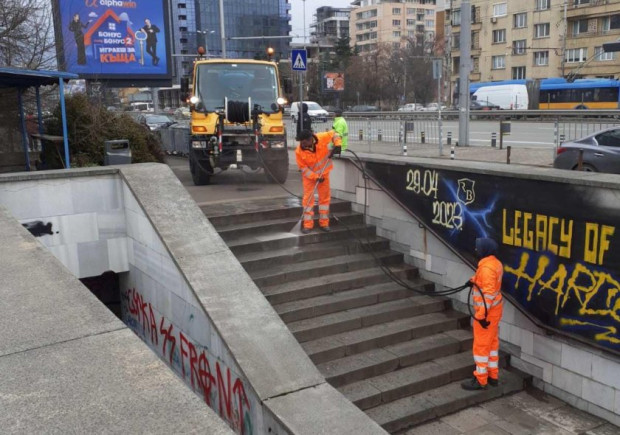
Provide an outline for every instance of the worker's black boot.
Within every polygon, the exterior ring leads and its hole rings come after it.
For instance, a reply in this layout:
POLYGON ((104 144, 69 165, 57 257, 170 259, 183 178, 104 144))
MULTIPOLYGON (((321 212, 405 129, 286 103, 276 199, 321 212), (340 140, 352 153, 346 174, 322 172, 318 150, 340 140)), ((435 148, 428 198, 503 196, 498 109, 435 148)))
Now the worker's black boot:
POLYGON ((325 232, 330 232, 331 230, 329 226, 321 226, 320 229, 325 232))
POLYGON ((305 227, 301 229, 301 233, 304 234, 308 234, 313 230, 310 228, 305 228, 305 227))
POLYGON ((475 377, 466 380, 461 383, 461 387, 466 390, 483 390, 487 388, 486 384, 485 386, 481 385, 475 377))
POLYGON ((493 387, 497 387, 499 382, 498 383, 498 379, 488 377, 488 385, 492 386, 493 387))

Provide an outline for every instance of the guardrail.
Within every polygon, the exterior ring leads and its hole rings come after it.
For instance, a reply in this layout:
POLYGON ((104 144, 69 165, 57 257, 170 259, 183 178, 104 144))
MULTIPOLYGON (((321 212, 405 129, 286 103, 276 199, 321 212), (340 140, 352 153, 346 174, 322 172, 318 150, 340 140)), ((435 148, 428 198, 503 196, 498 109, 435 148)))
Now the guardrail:
MULTIPOLYGON (((396 155, 406 155, 407 149, 420 144, 439 145, 449 147, 457 144, 458 136, 458 111, 441 111, 441 123, 436 112, 344 112, 349 128, 349 143, 361 150, 396 155)), ((526 132, 531 132, 525 124, 535 123, 541 127, 546 124, 547 135, 541 132, 538 146, 543 147, 556 148, 561 142, 577 139, 608 127, 620 125, 620 110, 564 111, 548 111, 498 110, 496 111, 471 111, 471 124, 485 129, 489 134, 483 139, 472 140, 472 145, 485 146, 500 146, 502 139, 500 132, 500 121, 511 121, 513 126, 510 140, 517 145, 520 140, 527 144, 527 140, 519 137, 526 132)), ((187 155, 189 151, 189 129, 187 125, 177 124, 159 131, 165 153, 176 155, 187 155)), ((287 115, 285 119, 288 145, 292 147, 295 143, 295 126, 287 115)), ((313 122, 312 127, 316 132, 330 130, 333 121, 329 118, 326 122, 313 122)))

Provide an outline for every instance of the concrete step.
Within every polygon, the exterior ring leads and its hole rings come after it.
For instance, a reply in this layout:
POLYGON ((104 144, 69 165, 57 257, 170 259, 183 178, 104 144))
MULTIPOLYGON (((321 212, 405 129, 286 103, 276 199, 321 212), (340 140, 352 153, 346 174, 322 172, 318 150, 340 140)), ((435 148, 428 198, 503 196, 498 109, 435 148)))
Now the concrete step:
MULTIPOLYGON (((344 291, 380 283, 389 282, 390 278, 378 267, 373 267, 368 269, 327 275, 275 285, 262 287, 261 290, 272 305, 278 304, 344 291)), ((392 266, 391 269, 396 276, 409 279, 417 276, 418 271, 415 267, 403 264, 404 265, 392 266)))
POLYGON ((348 228, 341 226, 335 226, 329 234, 316 229, 312 232, 308 234, 303 234, 296 232, 268 234, 264 234, 253 236, 249 236, 232 241, 226 242, 230 249, 236 256, 253 252, 268 251, 325 242, 331 242, 341 240, 352 240, 354 236, 363 238, 370 237, 376 237, 376 228, 372 226, 361 225, 353 225, 348 228))
POLYGON ((365 410, 367 414, 387 431, 393 433, 421 423, 430 420, 449 414, 470 406, 522 390, 528 381, 528 377, 515 371, 501 370, 500 374, 499 387, 489 387, 485 390, 467 391, 461 388, 459 380, 388 403, 365 410))
MULTIPOLYGON (((412 291, 392 282, 388 282, 322 296, 278 304, 273 306, 284 322, 288 323, 354 308, 371 305, 382 302, 406 298, 412 296, 412 291)), ((420 278, 415 278, 408 281, 409 286, 426 291, 434 290, 434 284, 420 278)))
POLYGON ((392 371, 446 356, 466 351, 471 351, 473 339, 471 331, 464 329, 455 329, 393 345, 338 359, 317 365, 317 367, 331 385, 337 387, 388 373, 392 371))
POLYGON ((427 296, 414 296, 404 299, 378 303, 374 305, 358 308, 294 322, 287 324, 290 330, 300 343, 340 333, 354 330, 391 321, 446 310, 448 300, 444 298, 435 298, 427 296))
MULTIPOLYGON (((456 381, 461 381, 470 377, 475 368, 471 350, 449 355, 380 375, 340 387, 339 391, 360 408, 364 410, 390 402, 456 381)), ((501 366, 505 368, 505 361, 500 359, 501 366)))
MULTIPOLYGON (((283 198, 237 202, 218 204, 212 204, 201 206, 201 209, 215 228, 219 230, 228 226, 263 221, 270 221, 274 219, 291 218, 299 218, 302 214, 301 200, 299 198, 292 197, 288 198, 283 198)), ((351 202, 332 199, 330 206, 330 213, 338 214, 351 211, 351 202)), ((315 212, 318 216, 318 206, 315 206, 315 212)))
POLYGON ((325 258, 293 264, 284 268, 280 265, 250 273, 251 277, 259 288, 263 287, 328 275, 357 271, 358 270, 367 269, 381 265, 393 266, 397 264, 401 264, 403 260, 403 255, 395 251, 387 250, 371 253, 362 253, 325 258))
POLYGON ((301 344, 304 349, 314 363, 319 364, 374 349, 406 342, 418 338, 424 337, 459 328, 467 323, 469 316, 452 310, 422 315, 411 318, 384 323, 309 341, 301 344))
MULTIPOLYGON (((287 233, 292 232, 295 228, 300 228, 299 224, 302 218, 301 214, 297 216, 289 217, 277 218, 233 225, 229 224, 222 228, 218 228, 218 232, 224 241, 231 241, 253 235, 282 232, 287 233)), ((343 212, 338 215, 339 222, 332 221, 330 225, 332 228, 341 224, 346 226, 359 225, 363 223, 363 215, 359 213, 350 212, 343 212)), ((314 226, 318 228, 319 222, 318 212, 314 217, 314 226)))
POLYGON ((367 241, 359 242, 356 240, 346 240, 283 248, 270 251, 252 252, 245 254, 240 254, 237 258, 247 272, 251 272, 264 269, 276 265, 284 265, 342 255, 350 255, 365 252, 370 249, 376 252, 389 248, 389 241, 385 239, 377 237, 372 237, 367 241))

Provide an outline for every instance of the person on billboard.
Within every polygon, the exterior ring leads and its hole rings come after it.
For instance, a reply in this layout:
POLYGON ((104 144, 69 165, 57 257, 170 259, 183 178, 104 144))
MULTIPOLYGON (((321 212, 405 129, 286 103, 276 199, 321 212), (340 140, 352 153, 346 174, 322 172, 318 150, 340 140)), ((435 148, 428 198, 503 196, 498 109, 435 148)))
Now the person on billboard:
POLYGON ((145 25, 140 30, 144 32, 147 36, 146 41, 146 50, 148 54, 152 56, 152 63, 155 67, 158 65, 160 58, 156 55, 157 35, 160 31, 160 30, 157 26, 151 23, 150 19, 146 18, 145 20, 145 25))
POLYGON ((81 22, 79 14, 75 13, 73 19, 69 25, 69 30, 74 34, 74 38, 77 46, 77 63, 80 65, 86 65, 86 56, 83 30, 91 23, 91 19, 86 23, 81 22))

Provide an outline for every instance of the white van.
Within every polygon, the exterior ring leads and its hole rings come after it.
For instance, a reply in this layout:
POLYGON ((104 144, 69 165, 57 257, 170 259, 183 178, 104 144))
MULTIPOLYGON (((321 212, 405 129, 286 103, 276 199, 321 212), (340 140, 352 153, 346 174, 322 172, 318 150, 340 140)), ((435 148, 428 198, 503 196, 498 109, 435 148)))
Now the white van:
POLYGON ((500 106, 501 109, 512 110, 527 110, 528 108, 529 100, 526 86, 522 84, 511 84, 509 85, 484 86, 475 91, 472 99, 488 102, 500 106))
MULTIPOLYGON (((312 101, 303 101, 303 104, 307 104, 308 108, 308 113, 311 118, 313 122, 318 121, 326 122, 328 117, 328 112, 324 109, 317 103, 312 101)), ((299 102, 295 102, 291 104, 290 112, 293 122, 297 122, 299 115, 299 102)))

